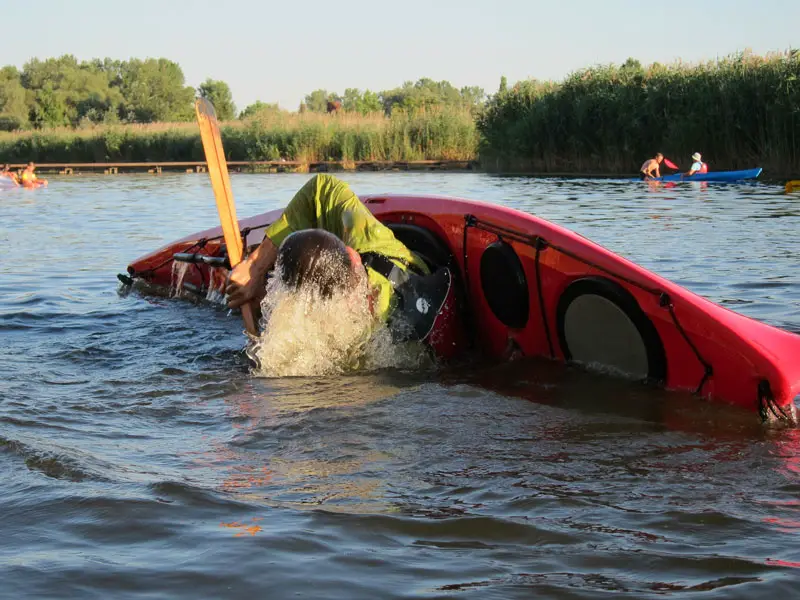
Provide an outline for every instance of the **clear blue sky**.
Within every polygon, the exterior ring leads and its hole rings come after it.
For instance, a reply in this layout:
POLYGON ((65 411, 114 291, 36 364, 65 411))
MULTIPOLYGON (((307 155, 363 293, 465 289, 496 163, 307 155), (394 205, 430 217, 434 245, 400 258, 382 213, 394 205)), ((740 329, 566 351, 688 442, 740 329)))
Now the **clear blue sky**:
POLYGON ((45 58, 70 53, 81 59, 166 57, 182 65, 188 84, 196 87, 207 77, 227 81, 239 109, 258 99, 296 111, 305 94, 319 88, 342 93, 349 87, 379 91, 424 77, 449 80, 454 86, 476 85, 494 93, 503 74, 510 83, 529 77, 560 80, 571 71, 597 63, 621 63, 631 55, 644 63, 707 60, 749 48, 760 54, 800 46, 800 1, 796 0, 652 2, 617 0, 565 0, 546 2, 535 0, 417 0, 365 1, 269 0, 209 1, 140 0, 133 2, 82 0, 38 0, 29 4, 0 0, 0 15, 13 18, 0 37, 0 63, 21 66, 32 57, 45 58))

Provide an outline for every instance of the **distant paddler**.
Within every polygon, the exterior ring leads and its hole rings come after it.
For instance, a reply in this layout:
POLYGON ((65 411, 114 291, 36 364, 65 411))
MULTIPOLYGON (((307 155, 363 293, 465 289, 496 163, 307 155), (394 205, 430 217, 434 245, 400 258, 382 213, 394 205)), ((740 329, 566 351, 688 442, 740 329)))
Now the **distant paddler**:
POLYGON ((643 163, 640 169, 640 179, 649 181, 661 178, 660 169, 660 165, 663 161, 664 157, 662 153, 657 153, 653 158, 649 159, 643 163))
POLYGON ((696 152, 691 157, 693 162, 689 170, 684 174, 687 176, 692 176, 696 174, 701 174, 708 173, 708 165, 702 161, 702 157, 700 153, 696 152))
POLYGON ((5 164, 0 172, 0 178, 11 181, 14 187, 19 186, 19 181, 16 174, 11 170, 9 164, 5 164))
POLYGON ((47 186, 48 183, 46 179, 39 179, 34 172, 36 168, 34 162, 29 162, 22 174, 21 179, 21 185, 27 188, 33 188, 47 186))

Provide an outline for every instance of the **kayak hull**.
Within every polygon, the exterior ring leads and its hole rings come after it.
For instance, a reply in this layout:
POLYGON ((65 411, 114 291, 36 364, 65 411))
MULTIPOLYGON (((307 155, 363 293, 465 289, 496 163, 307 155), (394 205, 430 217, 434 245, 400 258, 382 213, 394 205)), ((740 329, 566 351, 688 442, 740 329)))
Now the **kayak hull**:
MULTIPOLYGON (((448 263, 463 297, 467 327, 473 349, 493 359, 535 356, 585 364, 634 379, 651 381, 671 390, 689 391, 707 399, 730 403, 759 413, 765 419, 795 419, 795 399, 800 393, 800 336, 745 317, 701 297, 564 228, 527 213, 489 203, 435 196, 374 195, 361 198, 369 209, 414 251, 448 263)), ((173 254, 198 253, 214 256, 225 255, 220 228, 213 228, 179 240, 130 263, 128 274, 159 286, 173 286, 173 254)), ((219 286, 228 271, 199 263, 187 271, 181 285, 202 293, 219 286)), ((265 227, 280 216, 281 209, 239 221, 249 249, 262 241, 265 227)))
POLYGON ((757 179, 762 172, 762 168, 753 168, 755 169, 732 171, 723 171, 703 173, 697 173, 691 176, 687 176, 679 173, 661 176, 658 181, 670 182, 689 181, 722 182, 732 182, 757 179))

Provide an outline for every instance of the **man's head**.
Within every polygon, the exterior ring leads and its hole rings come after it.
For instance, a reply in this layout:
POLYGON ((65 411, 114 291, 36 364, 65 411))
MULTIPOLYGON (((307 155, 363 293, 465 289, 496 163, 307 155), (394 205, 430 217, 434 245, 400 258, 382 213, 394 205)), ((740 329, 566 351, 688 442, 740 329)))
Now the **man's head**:
POLYGON ((664 157, 662 153, 657 153, 655 156, 655 160, 660 164, 664 159, 664 157))
POLYGON ((29 162, 27 166, 27 168, 29 171, 33 171, 35 169, 35 165, 33 162, 29 162))
POLYGON ((315 291, 325 298, 330 298, 334 293, 344 291, 353 287, 358 283, 358 278, 365 276, 359 253, 347 246, 336 236, 322 229, 308 229, 291 233, 279 247, 276 266, 284 284, 293 290, 302 288, 315 291))

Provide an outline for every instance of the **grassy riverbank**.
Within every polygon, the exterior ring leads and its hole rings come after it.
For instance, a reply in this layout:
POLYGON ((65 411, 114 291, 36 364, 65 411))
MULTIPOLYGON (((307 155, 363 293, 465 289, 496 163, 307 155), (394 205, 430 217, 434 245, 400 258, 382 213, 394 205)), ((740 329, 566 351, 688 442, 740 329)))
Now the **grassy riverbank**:
MULTIPOLYGON (((475 160, 478 141, 474 119, 467 109, 434 108, 412 112, 396 110, 387 118, 382 113, 329 115, 316 113, 290 113, 283 111, 268 111, 249 119, 224 123, 220 129, 228 160, 285 160, 307 162, 322 161, 475 160)), ((0 162, 59 162, 202 161, 204 157, 197 127, 195 123, 156 123, 143 125, 102 125, 81 129, 63 128, 0 134, 0 162)))
POLYGON ((743 54, 697 65, 652 65, 644 68, 632 60, 621 66, 596 67, 576 72, 561 83, 526 81, 493 96, 477 123, 482 138, 479 151, 482 167, 496 171, 630 173, 637 171, 642 161, 659 150, 683 167, 688 165, 691 152, 701 152, 714 171, 761 166, 771 175, 800 173, 800 52, 794 51, 765 57, 743 54))
MULTIPOLYGON (((505 85, 481 107, 437 106, 408 111, 395 107, 389 117, 382 113, 345 112, 337 114, 259 110, 247 119, 223 123, 222 134, 229 161, 284 160, 305 163, 320 161, 360 161, 479 160, 483 169, 497 172, 635 174, 644 159, 659 151, 686 168, 693 152, 701 152, 713 171, 763 166, 768 177, 795 176, 800 172, 800 50, 762 57, 746 53, 707 63, 642 66, 630 58, 624 65, 595 67, 576 72, 560 83, 525 80, 505 90, 505 85)), ((0 162, 51 162, 55 163, 203 161, 203 154, 196 125, 188 122, 138 125, 94 125, 76 129, 66 128, 0 133, 0 162)))

